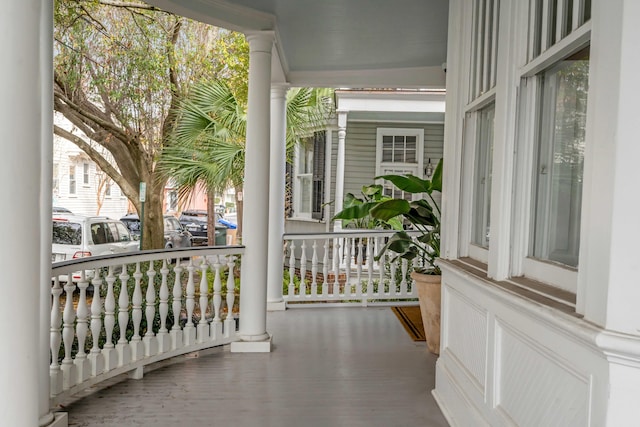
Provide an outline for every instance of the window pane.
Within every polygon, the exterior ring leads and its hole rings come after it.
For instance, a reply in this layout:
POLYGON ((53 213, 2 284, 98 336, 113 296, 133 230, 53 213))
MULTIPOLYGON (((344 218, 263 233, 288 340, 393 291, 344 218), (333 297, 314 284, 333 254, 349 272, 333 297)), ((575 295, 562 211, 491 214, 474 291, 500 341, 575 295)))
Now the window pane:
POLYGON ((492 104, 478 113, 478 128, 476 144, 474 182, 474 209, 472 229, 472 242, 485 248, 489 246, 490 216, 491 187, 492 175, 492 155, 494 128, 495 106, 492 104))
POLYGON ((578 264, 579 237, 581 205, 588 82, 589 53, 588 48, 563 61, 557 66, 545 73, 543 77, 540 139, 539 144, 537 172, 537 192, 533 246, 533 255, 538 258, 555 261, 574 267, 578 264))
POLYGON ((302 211, 298 213, 311 213, 312 199, 312 176, 310 175, 298 177, 300 178, 300 197, 301 195, 300 211, 302 211))

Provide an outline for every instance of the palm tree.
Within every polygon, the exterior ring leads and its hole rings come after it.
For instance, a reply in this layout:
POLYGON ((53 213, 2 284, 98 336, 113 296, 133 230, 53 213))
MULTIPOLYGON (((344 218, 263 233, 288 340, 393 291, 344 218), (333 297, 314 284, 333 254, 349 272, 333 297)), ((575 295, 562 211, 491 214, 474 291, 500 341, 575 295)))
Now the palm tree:
MULTIPOLYGON (((209 228, 209 243, 213 244, 215 226, 213 212, 215 195, 230 187, 236 189, 236 203, 238 215, 238 235, 241 237, 242 201, 237 199, 242 189, 244 174, 245 142, 246 132, 246 103, 236 97, 232 89, 223 80, 217 80, 211 83, 204 83, 195 86, 189 97, 182 102, 179 109, 171 142, 163 151, 158 165, 177 185, 181 200, 188 198, 199 182, 207 189, 209 228)), ((293 148, 301 139, 324 127, 333 112, 332 91, 328 89, 294 88, 288 92, 286 114, 286 135, 287 155, 290 159, 293 148)))

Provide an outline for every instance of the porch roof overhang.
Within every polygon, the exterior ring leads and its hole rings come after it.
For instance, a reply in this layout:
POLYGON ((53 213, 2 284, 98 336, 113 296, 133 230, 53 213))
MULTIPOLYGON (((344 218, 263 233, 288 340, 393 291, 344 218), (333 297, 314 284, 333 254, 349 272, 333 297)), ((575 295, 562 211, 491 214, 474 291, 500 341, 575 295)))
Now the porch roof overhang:
POLYGON ((336 104, 338 111, 348 112, 350 121, 403 122, 444 123, 446 90, 342 90, 335 90, 336 104))
POLYGON ((273 31, 276 39, 272 64, 272 82, 301 86, 376 88, 445 88, 445 75, 442 67, 446 60, 448 9, 448 0, 402 0, 391 2, 356 0, 345 1, 339 0, 146 0, 151 4, 168 11, 220 27, 242 32, 273 31))

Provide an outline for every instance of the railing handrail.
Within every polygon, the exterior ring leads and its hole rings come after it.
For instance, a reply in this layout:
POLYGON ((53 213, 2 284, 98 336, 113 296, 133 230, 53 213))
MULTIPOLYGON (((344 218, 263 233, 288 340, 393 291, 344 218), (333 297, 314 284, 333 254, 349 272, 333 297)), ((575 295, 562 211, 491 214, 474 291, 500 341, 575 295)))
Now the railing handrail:
POLYGON ((222 255, 240 255, 244 254, 245 246, 240 245, 217 247, 211 246, 186 248, 147 250, 114 254, 100 255, 56 262, 52 263, 51 275, 56 276, 70 273, 80 270, 89 270, 103 267, 118 266, 123 264, 123 262, 130 263, 144 262, 158 259, 158 254, 167 254, 167 259, 184 258, 195 256, 222 255))
MULTIPOLYGON (((391 230, 373 229, 371 230, 363 230, 343 231, 345 230, 331 232, 311 233, 287 233, 283 234, 283 240, 300 240, 323 239, 348 238, 354 238, 371 236, 378 237, 390 237, 400 230, 391 230)), ((422 232, 415 230, 403 230, 410 235, 418 235, 422 232)))

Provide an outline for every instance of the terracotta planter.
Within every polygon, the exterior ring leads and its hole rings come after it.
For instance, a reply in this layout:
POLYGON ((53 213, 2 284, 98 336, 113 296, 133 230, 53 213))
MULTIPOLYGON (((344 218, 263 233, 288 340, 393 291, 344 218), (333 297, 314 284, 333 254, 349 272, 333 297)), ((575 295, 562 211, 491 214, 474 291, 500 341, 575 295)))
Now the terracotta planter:
POLYGON ((439 355, 440 341, 441 292, 441 275, 430 275, 413 272, 411 275, 417 290, 428 350, 434 354, 439 355))

